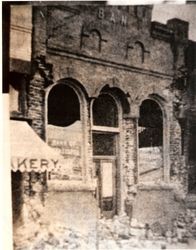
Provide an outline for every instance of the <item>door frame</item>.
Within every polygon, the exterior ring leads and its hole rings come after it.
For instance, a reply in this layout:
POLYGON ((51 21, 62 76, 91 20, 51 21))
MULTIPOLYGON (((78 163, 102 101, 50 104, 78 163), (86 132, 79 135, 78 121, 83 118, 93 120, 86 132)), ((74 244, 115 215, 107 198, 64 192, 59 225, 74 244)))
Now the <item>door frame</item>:
MULTIPOLYGON (((114 100, 117 106, 118 116, 118 126, 116 127, 99 125, 95 125, 93 122, 93 106, 94 102, 99 96, 98 94, 95 99, 94 97, 90 103, 90 115, 91 119, 90 120, 91 134, 92 148, 93 146, 93 134, 97 133, 101 134, 111 134, 115 135, 115 143, 116 149, 115 147, 116 152, 115 154, 116 160, 116 164, 115 162, 116 168, 115 170, 116 174, 116 181, 115 185, 116 195, 116 203, 115 201, 116 207, 116 214, 120 214, 120 213, 124 212, 124 196, 123 192, 124 188, 123 177, 123 161, 122 163, 123 155, 123 151, 121 147, 122 143, 124 142, 123 137, 124 139, 123 128, 123 111, 121 102, 118 97, 114 94, 110 92, 104 91, 99 93, 102 94, 106 94, 111 96, 114 100)), ((92 161, 94 162, 95 159, 101 157, 101 155, 99 156, 93 154, 93 149, 92 152, 92 161)), ((108 160, 110 156, 103 156, 103 158, 108 157, 108 160)), ((98 185, 97 188, 99 188, 98 185)))
POLYGON ((109 218, 113 217, 116 213, 117 215, 117 180, 116 176, 117 172, 117 156, 113 156, 101 155, 99 156, 95 156, 93 157, 93 161, 95 164, 96 165, 95 161, 96 162, 98 163, 97 176, 98 180, 97 185, 97 194, 98 204, 102 213, 104 217, 109 218), (103 171, 104 165, 103 167, 102 163, 111 163, 112 165, 112 196, 104 197, 103 196, 103 178, 103 171), (112 205, 113 209, 111 210, 103 210, 104 203, 103 205, 104 199, 105 201, 108 199, 110 200, 112 197, 112 205))

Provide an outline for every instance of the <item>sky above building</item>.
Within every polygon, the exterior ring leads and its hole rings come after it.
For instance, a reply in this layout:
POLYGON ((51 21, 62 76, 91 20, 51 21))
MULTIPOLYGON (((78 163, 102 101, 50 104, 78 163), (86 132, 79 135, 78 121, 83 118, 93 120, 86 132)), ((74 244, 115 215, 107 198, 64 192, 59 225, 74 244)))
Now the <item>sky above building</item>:
POLYGON ((153 5, 152 20, 153 21, 157 21, 162 23, 166 23, 168 19, 177 18, 184 20, 189 22, 189 39, 192 40, 196 41, 196 0, 194 4, 185 4, 187 0, 108 0, 108 4, 115 5, 153 5))
POLYGON ((178 18, 189 22, 189 39, 192 40, 196 41, 196 3, 194 4, 186 4, 188 5, 182 4, 177 5, 169 4, 160 5, 158 4, 153 6, 152 21, 156 21, 155 20, 162 23, 166 23, 168 19, 174 18, 178 18))

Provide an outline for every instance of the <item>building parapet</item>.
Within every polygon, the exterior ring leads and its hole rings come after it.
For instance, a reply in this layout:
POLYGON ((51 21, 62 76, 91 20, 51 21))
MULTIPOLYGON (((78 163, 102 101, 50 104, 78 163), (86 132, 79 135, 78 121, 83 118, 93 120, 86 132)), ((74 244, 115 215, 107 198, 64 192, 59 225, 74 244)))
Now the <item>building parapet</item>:
POLYGON ((152 21, 151 28, 151 33, 152 37, 158 39, 163 40, 169 42, 170 42, 173 35, 173 30, 167 27, 167 25, 154 21, 153 23, 152 21))
POLYGON ((176 41, 183 42, 188 40, 188 33, 189 27, 189 23, 183 20, 177 18, 173 18, 173 19, 168 20, 167 25, 168 28, 172 30, 173 30, 174 34, 174 37, 176 41))

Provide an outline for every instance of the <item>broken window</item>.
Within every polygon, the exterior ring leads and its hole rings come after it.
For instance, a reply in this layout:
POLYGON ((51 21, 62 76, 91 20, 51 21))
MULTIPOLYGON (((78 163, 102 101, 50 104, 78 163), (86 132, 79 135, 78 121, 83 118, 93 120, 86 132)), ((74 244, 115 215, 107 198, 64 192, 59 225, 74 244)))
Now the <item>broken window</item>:
POLYGON ((46 128, 47 138, 47 143, 57 151, 61 154, 62 158, 61 163, 63 167, 61 171, 54 171, 50 173, 50 179, 68 179, 70 175, 75 176, 75 178, 80 179, 82 174, 82 165, 83 163, 82 159, 83 155, 82 151, 84 147, 83 136, 83 125, 81 117, 80 106, 81 99, 79 100, 80 96, 75 90, 75 89, 69 86, 69 81, 64 83, 60 83, 54 86, 50 91, 48 97, 48 123, 46 128))
POLYGON ((156 181, 162 178, 163 172, 162 174, 163 158, 162 152, 163 140, 163 121, 162 112, 159 106, 155 101, 151 100, 146 100, 141 103, 140 110, 139 126, 138 130, 139 134, 139 166, 140 180, 145 181, 156 181))

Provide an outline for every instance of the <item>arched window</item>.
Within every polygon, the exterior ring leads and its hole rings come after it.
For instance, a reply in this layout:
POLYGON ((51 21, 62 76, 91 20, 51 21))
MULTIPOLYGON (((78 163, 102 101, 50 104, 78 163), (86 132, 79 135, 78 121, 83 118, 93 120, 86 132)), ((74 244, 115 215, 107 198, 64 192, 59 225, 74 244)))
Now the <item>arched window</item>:
POLYGON ((84 137, 84 114, 82 117, 83 111, 83 97, 82 92, 70 81, 66 80, 60 82, 52 87, 49 91, 47 102, 47 123, 46 130, 47 144, 56 149, 61 155, 61 164, 62 169, 59 171, 52 171, 49 175, 51 179, 69 179, 72 175, 76 179, 82 179, 82 174, 84 151, 85 144, 83 139, 84 137))
POLYGON ((80 120, 80 106, 78 97, 74 90, 70 87, 64 84, 59 84, 55 86, 54 86, 50 92, 48 98, 48 124, 65 127, 70 125, 79 120, 80 120))
POLYGON ((117 210, 117 201, 119 194, 117 189, 119 174, 119 147, 118 143, 119 139, 119 108, 116 99, 109 93, 105 92, 100 94, 98 98, 94 100, 92 108, 92 123, 93 155, 93 160, 95 168, 98 178, 98 189, 99 205, 102 212, 105 217, 109 218, 116 214, 117 210))
POLYGON ((147 100, 143 101, 140 107, 140 113, 139 126, 141 130, 139 134, 139 146, 140 148, 145 147, 151 147, 162 146, 163 140, 163 123, 162 112, 159 106, 155 101, 151 100, 147 100))
POLYGON ((116 127, 118 126, 118 113, 117 106, 114 99, 110 95, 106 94, 102 94, 94 101, 93 106, 93 125, 101 126, 116 127))
POLYGON ((138 124, 139 126, 138 130, 139 134, 139 169, 140 181, 147 181, 151 182, 151 181, 155 182, 162 179, 163 175, 163 118, 162 111, 158 103, 153 100, 148 99, 143 101, 140 107, 140 116, 138 124))

